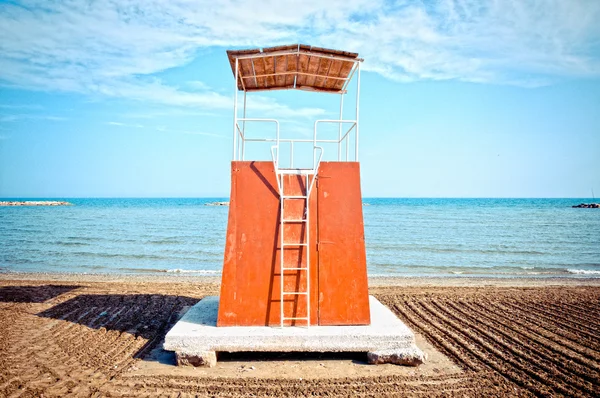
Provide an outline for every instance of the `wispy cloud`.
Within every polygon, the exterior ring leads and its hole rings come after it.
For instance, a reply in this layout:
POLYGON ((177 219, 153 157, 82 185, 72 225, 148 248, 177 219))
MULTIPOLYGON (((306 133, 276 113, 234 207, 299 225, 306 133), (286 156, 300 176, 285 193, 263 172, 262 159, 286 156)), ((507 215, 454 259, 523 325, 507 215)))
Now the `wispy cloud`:
POLYGON ((13 122, 23 120, 42 120, 59 122, 68 120, 68 118, 63 117, 59 116, 47 115, 23 114, 14 114, 12 115, 0 115, 0 122, 13 122))
POLYGON ((346 23, 340 27, 340 32, 328 35, 332 42, 341 45, 352 36, 361 36, 364 40, 355 40, 356 47, 368 60, 365 67, 396 80, 431 79, 435 80, 456 79, 475 82, 485 82, 533 86, 547 83, 563 78, 600 76, 600 6, 600 2, 583 0, 513 0, 491 1, 469 0, 444 0, 436 2, 409 2, 399 6, 387 5, 373 14, 367 23, 346 23))
MULTIPOLYGON (((232 109, 232 98, 197 82, 187 87, 175 87, 166 84, 152 75, 162 71, 187 64, 195 57, 200 49, 216 45, 235 45, 250 44, 244 32, 234 29, 227 34, 225 25, 233 26, 232 13, 242 12, 235 18, 239 23, 248 4, 241 7, 231 4, 226 14, 206 2, 173 1, 165 2, 108 1, 102 2, 24 0, 18 3, 0 4, 0 82, 6 86, 40 90, 73 92, 130 99, 157 104, 204 109, 232 109), (213 10, 212 15, 205 10, 213 10)), ((273 27, 254 37, 264 42, 280 35, 280 27, 273 27)), ((300 114, 313 111, 299 110, 300 114)), ((285 110, 290 114, 295 111, 285 110)))
MULTIPOLYGON (((188 108, 169 107, 161 106, 158 110, 149 109, 142 112, 127 112, 119 115, 120 117, 130 119, 150 119, 166 117, 198 116, 218 117, 223 115, 223 112, 215 111, 201 111, 188 108)), ((227 109, 228 112, 231 112, 231 109, 227 109)))
POLYGON ((224 136, 220 134, 208 133, 204 132, 194 131, 185 130, 180 132, 183 134, 194 135, 198 135, 205 136, 214 137, 222 139, 229 139, 229 137, 224 136))
POLYGON ((192 89, 199 90, 210 90, 211 88, 209 85, 204 82, 197 80, 193 80, 195 81, 190 81, 186 82, 187 86, 191 87, 192 89))
POLYGON ((44 108, 40 105, 34 104, 0 104, 0 109, 21 110, 40 110, 44 108))
POLYGON ((143 128, 145 127, 141 124, 131 124, 119 122, 110 121, 106 123, 107 125, 123 127, 136 128, 143 128))
MULTIPOLYGON (((180 107, 192 107, 207 110, 231 109, 232 99, 205 82, 193 81, 182 87, 174 87, 156 78, 155 73, 185 65, 206 55, 205 50, 214 47, 262 46, 298 42, 358 51, 366 59, 365 69, 399 81, 458 79, 466 81, 507 84, 538 85, 564 78, 600 77, 600 2, 593 0, 441 0, 433 2, 416 0, 396 1, 370 0, 239 1, 225 0, 216 4, 212 1, 172 0, 129 0, 81 1, 23 0, 0 4, 0 82, 4 85, 40 90, 63 91, 122 98, 180 107)), ((289 110, 275 101, 261 99, 256 109, 276 109, 294 116, 312 116, 323 111, 318 109, 289 110)))
POLYGON ((118 122, 110 121, 106 123, 107 125, 132 129, 144 129, 150 131, 156 131, 161 133, 176 134, 197 135, 213 137, 223 139, 228 138, 221 134, 210 133, 204 132, 187 130, 175 129, 170 128, 166 126, 148 126, 141 124, 134 124, 118 122))
POLYGON ((300 117, 312 118, 323 115, 327 112, 324 109, 318 108, 309 108, 309 107, 293 109, 286 105, 278 103, 275 99, 266 96, 256 95, 252 95, 252 100, 248 102, 248 111, 264 115, 276 115, 280 118, 288 119, 300 117))

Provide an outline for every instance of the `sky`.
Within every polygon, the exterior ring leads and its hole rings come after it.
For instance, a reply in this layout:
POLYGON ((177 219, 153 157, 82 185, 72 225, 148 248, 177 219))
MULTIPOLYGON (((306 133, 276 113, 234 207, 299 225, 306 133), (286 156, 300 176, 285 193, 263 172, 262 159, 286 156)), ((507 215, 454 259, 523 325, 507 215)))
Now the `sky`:
MULTIPOLYGON (((232 146, 234 80, 225 51, 297 43, 358 52, 363 59, 360 95, 360 154, 362 194, 367 197, 589 197, 600 194, 600 0, 482 0, 398 1, 372 0, 235 1, 149 0, 58 1, 48 0, 0 1, 0 197, 55 198, 88 197, 228 197, 232 146)), ((254 93, 248 96, 248 117, 274 117, 282 120, 282 135, 304 138, 311 134, 314 120, 339 117, 338 95, 294 91, 254 93)), ((344 114, 349 116, 354 110, 351 100, 345 101, 344 114)), ((254 152, 257 161, 271 158, 269 153, 254 152)))

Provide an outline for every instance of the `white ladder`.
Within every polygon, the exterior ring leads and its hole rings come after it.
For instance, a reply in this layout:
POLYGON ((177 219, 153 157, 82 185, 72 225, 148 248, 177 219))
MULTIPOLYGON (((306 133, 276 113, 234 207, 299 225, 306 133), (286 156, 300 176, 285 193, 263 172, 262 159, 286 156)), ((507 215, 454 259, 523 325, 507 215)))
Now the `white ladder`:
POLYGON ((310 212, 310 195, 315 182, 323 150, 319 147, 314 147, 315 154, 318 149, 320 152, 318 159, 314 156, 313 169, 286 168, 280 168, 273 151, 273 149, 278 149, 278 145, 272 149, 274 166, 278 185, 280 200, 280 217, 279 224, 280 246, 280 326, 284 327, 286 321, 306 321, 306 327, 310 327, 310 212), (306 291, 284 291, 284 276, 286 271, 305 272, 306 278, 306 291), (292 316, 285 316, 284 309, 284 305, 285 297, 294 297, 305 296, 306 309, 304 317, 292 316), (303 194, 297 195, 287 195, 285 189, 285 177, 291 175, 301 175, 304 181, 304 190, 303 194), (286 241, 285 232, 285 224, 304 224, 303 242, 294 242, 286 241), (293 201, 300 200, 304 201, 303 216, 300 218, 286 218, 285 207, 286 201, 293 201), (301 259, 301 252, 304 248, 306 261, 303 267, 301 263, 293 266, 286 266, 285 261, 285 252, 291 250, 300 250, 299 257, 301 259))

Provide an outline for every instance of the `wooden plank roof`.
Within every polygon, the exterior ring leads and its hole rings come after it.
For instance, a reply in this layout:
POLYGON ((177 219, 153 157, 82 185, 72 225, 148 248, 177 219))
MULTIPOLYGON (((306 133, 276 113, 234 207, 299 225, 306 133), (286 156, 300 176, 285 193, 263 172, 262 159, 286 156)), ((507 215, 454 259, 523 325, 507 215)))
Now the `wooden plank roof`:
POLYGON ((298 44, 259 49, 233 50, 227 51, 229 61, 235 77, 235 71, 236 59, 238 59, 238 89, 244 91, 259 91, 283 89, 297 89, 322 92, 343 93, 348 82, 351 78, 357 63, 362 61, 357 53, 321 48, 298 44))

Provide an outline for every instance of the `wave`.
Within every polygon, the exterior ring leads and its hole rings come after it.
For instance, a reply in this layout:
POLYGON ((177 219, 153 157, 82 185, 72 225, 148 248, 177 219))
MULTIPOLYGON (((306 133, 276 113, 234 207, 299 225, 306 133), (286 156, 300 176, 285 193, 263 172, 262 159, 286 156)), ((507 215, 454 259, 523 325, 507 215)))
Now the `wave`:
POLYGON ((465 247, 438 247, 434 245, 427 246, 423 245, 390 244, 383 245, 381 244, 367 244, 367 251, 370 251, 375 254, 382 252, 414 252, 425 253, 446 254, 444 253, 475 254, 514 255, 534 255, 536 256, 548 254, 544 252, 533 250, 516 250, 496 248, 488 249, 476 249, 465 247))
MULTIPOLYGON (((198 261, 199 257, 195 256, 194 257, 188 256, 182 256, 163 254, 144 254, 122 253, 91 252, 78 251, 76 252, 69 252, 68 255, 72 255, 80 257, 100 258, 134 260, 155 260, 166 261, 175 260, 182 261, 187 260, 194 261, 198 261)), ((52 252, 58 255, 65 254, 58 251, 52 252)), ((185 254, 193 255, 193 252, 189 252, 185 254)))
POLYGON ((164 238, 150 239, 144 242, 140 242, 141 244, 145 243, 157 245, 178 245, 182 244, 189 243, 189 241, 181 240, 177 238, 171 237, 168 237, 164 238))
MULTIPOLYGON (((571 264, 560 267, 550 267, 526 265, 516 266, 508 266, 504 265, 494 266, 446 266, 415 265, 391 264, 370 262, 368 266, 370 270, 374 273, 390 276, 405 276, 409 275, 426 276, 442 276, 446 275, 467 277, 468 276, 529 277, 541 276, 546 277, 575 277, 579 276, 596 277, 600 277, 600 270, 590 270, 587 265, 579 264, 571 264)), ((591 268, 595 268, 592 264, 591 268)))
POLYGON ((167 270, 157 270, 158 272, 177 273, 192 273, 211 274, 220 274, 220 271, 212 270, 194 270, 174 269, 169 269, 167 270))
POLYGON ((573 274, 593 275, 600 275, 600 270, 593 270, 573 269, 567 269, 567 272, 573 274))
POLYGON ((61 241, 60 241, 53 242, 53 243, 60 246, 74 246, 72 247, 79 246, 90 246, 90 243, 80 242, 61 241))
POLYGON ((210 270, 202 269, 198 270, 174 269, 148 268, 141 268, 123 267, 117 268, 97 266, 87 267, 90 268, 106 268, 119 271, 138 273, 191 273, 217 275, 221 273, 221 271, 215 270, 210 270))

